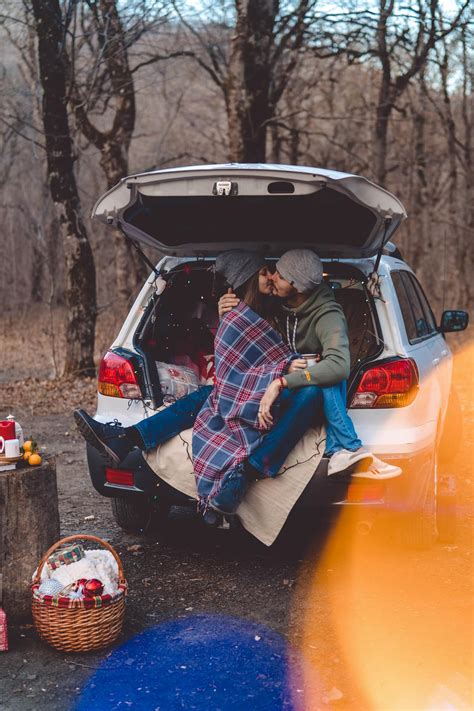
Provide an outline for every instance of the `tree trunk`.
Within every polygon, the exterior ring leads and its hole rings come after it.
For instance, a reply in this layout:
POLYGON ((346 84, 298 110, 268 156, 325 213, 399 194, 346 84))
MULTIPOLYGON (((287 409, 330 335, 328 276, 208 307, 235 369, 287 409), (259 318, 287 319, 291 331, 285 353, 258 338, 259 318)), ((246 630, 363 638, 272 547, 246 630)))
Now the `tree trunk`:
POLYGON ((272 113, 269 100, 271 77, 271 56, 274 45, 274 27, 279 5, 278 0, 236 0, 237 18, 229 60, 229 72, 225 91, 229 133, 230 160, 241 162, 266 162, 267 129, 272 113))
POLYGON ((9 619, 24 619, 31 616, 31 579, 40 559, 52 544, 58 540, 60 532, 55 464, 53 460, 45 461, 40 465, 34 467, 22 462, 13 470, 0 472, 0 570, 3 576, 3 603, 9 619))
POLYGON ((95 374, 94 357, 94 345, 96 314, 96 290, 94 261, 83 220, 73 167, 74 161, 67 111, 65 65, 63 59, 64 28, 58 0, 32 0, 38 39, 38 51, 40 75, 43 90, 42 113, 46 144, 48 182, 64 245, 66 268, 66 301, 68 308, 66 330, 67 336, 64 373, 84 376, 95 374))
POLYGON ((474 75, 472 55, 469 51, 468 42, 469 33, 468 28, 464 27, 462 33, 462 61, 463 73, 462 106, 463 141, 464 145, 463 156, 465 167, 463 185, 463 212, 462 216, 463 226, 463 242, 466 247, 462 267, 462 273, 464 277, 462 283, 466 285, 467 295, 465 301, 466 305, 470 304, 474 298, 474 281, 472 277, 474 266, 474 254, 472 248, 472 243, 474 231, 474 170, 472 154, 473 127, 472 79, 474 75))
POLYGON ((244 83, 244 68, 243 61, 246 25, 246 7, 249 0, 236 0, 237 17, 235 31, 231 39, 231 45, 229 59, 229 68, 225 88, 225 97, 228 126, 229 146, 229 162, 243 162, 244 156, 244 151, 242 129, 242 118, 244 111, 244 94, 245 90, 244 83))
POLYGON ((382 85, 380 89, 378 104, 376 110, 375 133, 374 141, 375 157, 375 168, 376 180, 381 186, 385 186, 387 171, 387 154, 388 132, 388 124, 391 112, 391 107, 388 88, 385 84, 385 82, 382 78, 382 85))
MULTIPOLYGON (((100 0, 99 5, 100 13, 95 15, 95 31, 100 37, 103 56, 97 60, 104 63, 110 84, 108 89, 111 99, 109 107, 113 108, 113 122, 109 130, 99 130, 91 121, 86 108, 87 102, 72 78, 73 85, 70 99, 78 126, 83 133, 101 152, 100 165, 106 178, 108 189, 128 175, 128 152, 134 129, 136 116, 135 95, 133 77, 129 67, 127 42, 115 0, 100 0)), ((116 293, 120 302, 127 303, 130 297, 149 274, 136 252, 126 241, 120 232, 115 232, 115 259, 116 293)))
POLYGON ((244 160, 251 162, 266 162, 266 141, 268 122, 272 115, 269 99, 270 85, 272 79, 270 61, 274 44, 275 22, 279 6, 278 0, 249 0, 247 9, 248 27, 244 49, 244 73, 246 104, 243 119, 243 130, 244 160))
POLYGON ((431 229, 429 222, 430 217, 428 185, 426 170, 427 166, 426 153, 426 96, 422 90, 415 99, 416 106, 413 111, 415 174, 413 193, 413 218, 414 226, 413 238, 409 246, 410 258, 413 268, 420 274, 421 281, 425 281, 424 274, 425 269, 429 275, 431 267, 432 251, 431 229))
MULTIPOLYGON (((458 177, 456 151, 456 130, 451 108, 451 103, 446 80, 446 76, 443 76, 443 88, 445 108, 449 172, 448 203, 446 213, 450 226, 443 226, 444 237, 445 241, 449 237, 449 249, 445 248, 446 256, 445 268, 448 274, 452 275, 462 273, 463 261, 468 257, 463 252, 463 232, 460 224, 460 214, 458 208, 459 203, 458 194, 458 177)), ((458 278, 450 280, 449 297, 455 306, 461 303, 461 295, 460 280, 458 278)))

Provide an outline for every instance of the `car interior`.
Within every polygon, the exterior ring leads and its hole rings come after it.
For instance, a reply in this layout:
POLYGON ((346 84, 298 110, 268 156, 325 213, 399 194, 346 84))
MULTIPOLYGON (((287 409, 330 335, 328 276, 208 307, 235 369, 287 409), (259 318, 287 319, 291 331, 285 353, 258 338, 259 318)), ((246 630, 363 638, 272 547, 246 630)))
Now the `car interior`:
MULTIPOLYGON (((160 381, 169 376, 165 365, 175 366, 175 374, 184 369, 188 381, 196 387, 209 381, 208 362, 214 351, 214 339, 218 326, 217 302, 225 290, 225 285, 216 277, 208 262, 202 263, 191 262, 187 264, 181 264, 166 275, 167 285, 164 291, 151 307, 153 312, 149 316, 140 339, 140 345, 146 356, 156 364, 160 381), (189 369, 195 373, 195 379, 188 373, 189 369)), ((342 307, 347 318, 352 372, 356 371, 359 364, 374 356, 380 347, 377 324, 372 305, 372 298, 365 288, 365 278, 357 269, 336 263, 334 273, 329 273, 325 278, 334 290, 336 300, 342 307)))

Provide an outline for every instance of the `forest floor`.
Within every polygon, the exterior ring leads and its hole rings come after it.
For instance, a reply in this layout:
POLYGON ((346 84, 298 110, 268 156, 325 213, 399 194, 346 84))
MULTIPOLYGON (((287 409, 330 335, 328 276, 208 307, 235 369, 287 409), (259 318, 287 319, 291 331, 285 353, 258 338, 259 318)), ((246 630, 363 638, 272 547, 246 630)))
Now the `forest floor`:
MULTIPOLYGON (((473 703, 471 680, 473 664, 472 610, 472 572, 474 411, 472 407, 472 347, 460 349, 455 356, 454 378, 465 414, 461 450, 449 470, 456 474, 459 500, 458 536, 454 544, 436 543, 430 551, 404 550, 385 533, 360 536, 344 513, 332 528, 292 516, 276 544, 269 549, 236 530, 205 531, 191 512, 176 508, 158 539, 128 535, 115 525, 108 500, 98 495, 90 483, 83 441, 74 427, 71 412, 76 405, 94 411, 96 381, 51 379, 54 374, 48 327, 37 326, 35 340, 27 328, 4 332, 3 369, 0 379, 0 416, 13 412, 28 435, 34 435, 46 453, 56 456, 62 536, 85 532, 108 540, 121 556, 130 591, 123 635, 112 650, 87 654, 61 654, 40 641, 31 623, 10 627, 10 652, 0 655, 0 709, 7 711, 62 711, 94 707, 98 711, 124 708, 170 711, 177 709, 287 709, 314 711, 318 709, 416 711, 445 708, 470 709, 473 703)), ((59 338, 55 354, 61 354, 63 346, 59 338)), ((104 330, 104 346, 112 340, 104 330)))

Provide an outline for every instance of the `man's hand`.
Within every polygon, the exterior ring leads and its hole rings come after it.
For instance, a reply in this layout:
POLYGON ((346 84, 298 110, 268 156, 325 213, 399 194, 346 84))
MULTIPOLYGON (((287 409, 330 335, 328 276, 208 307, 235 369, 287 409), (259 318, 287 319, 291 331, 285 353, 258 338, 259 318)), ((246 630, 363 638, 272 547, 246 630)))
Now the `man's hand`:
POLYGON ((233 292, 231 288, 229 288, 227 294, 224 294, 219 300, 218 305, 218 309, 219 319, 221 319, 224 315, 230 311, 239 304, 240 301, 233 292))
POLYGON ((298 370, 303 370, 307 368, 307 362, 305 359, 301 358, 299 359, 294 359, 291 363, 288 369, 288 373, 292 373, 298 370))
POLYGON ((273 424, 273 418, 271 414, 271 408, 280 393, 281 389, 280 381, 275 379, 267 388, 260 402, 258 417, 259 425, 264 429, 270 429, 273 424))

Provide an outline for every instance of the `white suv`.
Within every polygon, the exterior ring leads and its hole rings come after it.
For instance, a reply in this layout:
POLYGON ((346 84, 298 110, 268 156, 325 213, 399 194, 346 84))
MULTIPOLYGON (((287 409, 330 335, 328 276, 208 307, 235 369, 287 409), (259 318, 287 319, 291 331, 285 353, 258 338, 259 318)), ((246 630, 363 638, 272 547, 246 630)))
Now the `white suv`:
MULTIPOLYGON (((380 482, 327 477, 327 461, 324 457, 296 505, 321 508, 336 504, 389 509, 401 516, 401 527, 408 542, 421 548, 432 543, 437 528, 445 540, 453 536, 453 492, 451 479, 442 482, 438 473, 438 451, 450 398, 452 357, 443 333, 465 329, 469 317, 463 311, 445 311, 438 327, 420 284, 389 239, 407 215, 396 197, 362 177, 315 168, 274 165, 247 165, 229 164, 191 167, 154 171, 125 178, 96 203, 92 216, 122 230, 125 238, 156 248, 163 255, 143 287, 117 337, 99 366, 97 419, 106 422, 117 419, 127 426, 153 414, 163 403, 164 387, 161 364, 184 362, 201 338, 211 347, 216 325, 217 303, 211 266, 218 252, 235 248, 256 248, 270 259, 276 259, 286 250, 297 247, 312 248, 323 260, 327 279, 344 310, 348 323, 352 366, 348 390, 348 407, 360 439, 374 454, 401 467, 404 473, 395 480, 380 482)), ((88 460, 93 486, 103 495, 111 498, 116 521, 127 530, 143 530, 167 514, 170 505, 193 502, 161 480, 149 467, 138 448, 132 451, 118 469, 107 466, 95 449, 88 445, 88 460)))

